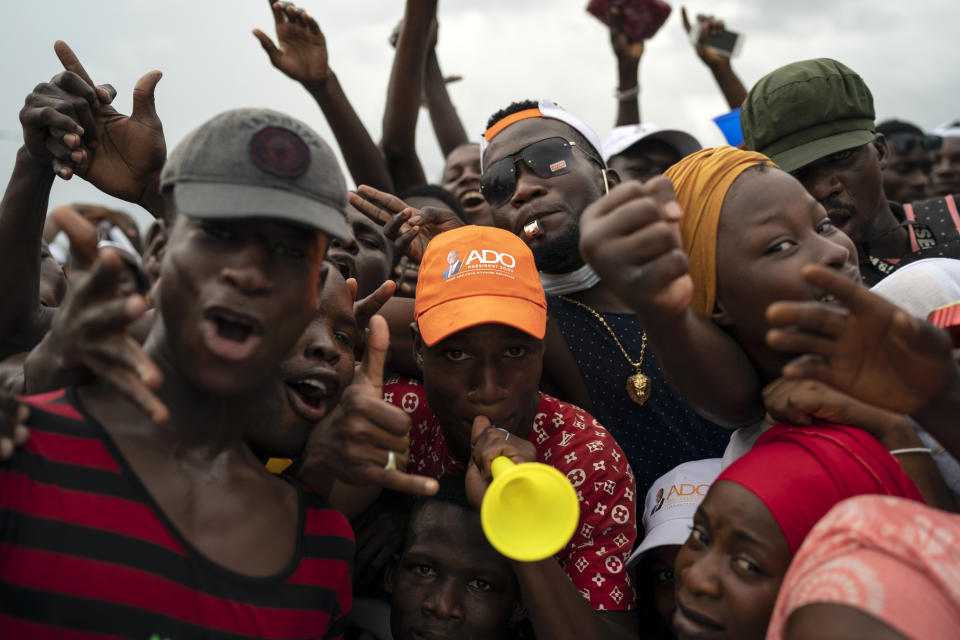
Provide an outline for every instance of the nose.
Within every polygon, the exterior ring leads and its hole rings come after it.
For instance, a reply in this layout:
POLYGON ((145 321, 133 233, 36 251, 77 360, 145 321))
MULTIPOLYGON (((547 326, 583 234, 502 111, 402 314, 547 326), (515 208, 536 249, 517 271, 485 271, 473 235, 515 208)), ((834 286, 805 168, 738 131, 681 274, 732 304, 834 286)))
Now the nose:
POLYGON ((479 182, 481 175, 479 163, 474 164, 468 164, 464 166, 462 173, 457 183, 479 182))
POLYGON ((352 233, 348 241, 344 241, 331 236, 330 245, 331 248, 339 248, 353 255, 357 255, 359 251, 359 246, 352 233))
POLYGON ((462 600, 460 596, 460 589, 454 579, 447 579, 441 578, 435 582, 433 587, 424 599, 422 603, 423 610, 438 619, 446 619, 463 620, 462 600))
POLYGON ((832 170, 828 167, 813 167, 801 174, 801 181, 809 193, 819 202, 823 202, 839 194, 842 190, 842 184, 839 178, 838 172, 832 170))
POLYGON ((508 395, 508 390, 504 387, 502 375, 492 363, 486 363, 478 367, 475 373, 467 395, 469 401, 477 405, 494 406, 503 401, 508 395))
POLYGON ((222 267, 220 273, 220 279, 246 295, 266 295, 272 293, 274 284, 267 270, 269 259, 266 248, 252 242, 243 252, 239 252, 231 264, 222 267))
POLYGON ((919 167, 916 167, 910 175, 910 184, 916 188, 921 189, 925 189, 930 183, 930 178, 929 174, 919 167))
POLYGON ((534 174, 522 161, 516 162, 517 182, 515 190, 510 202, 514 208, 519 208, 528 202, 544 195, 548 192, 543 180, 534 174))
POLYGON ((323 320, 319 319, 310 323, 303 336, 304 342, 304 357, 309 360, 325 361, 335 365, 341 358, 335 344, 333 333, 323 320))
POLYGON ((684 590, 696 597, 718 598, 723 594, 719 572, 720 553, 711 549, 704 553, 697 554, 691 563, 682 566, 679 556, 675 575, 677 591, 684 590))
POLYGON ((952 173, 951 165, 949 156, 945 153, 939 152, 935 156, 935 158, 932 170, 932 175, 944 176, 952 173))
POLYGON ((821 244, 821 254, 820 263, 830 268, 839 270, 845 267, 849 263, 850 257, 850 252, 849 248, 840 243, 823 236, 817 235, 821 244))

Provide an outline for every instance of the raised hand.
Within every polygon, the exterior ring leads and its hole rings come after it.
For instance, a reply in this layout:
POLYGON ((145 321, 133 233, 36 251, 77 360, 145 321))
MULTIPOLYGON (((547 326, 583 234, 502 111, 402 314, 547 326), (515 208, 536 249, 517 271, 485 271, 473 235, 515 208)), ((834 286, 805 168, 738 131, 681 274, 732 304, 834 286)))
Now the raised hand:
POLYGON ((23 445, 29 437, 29 429, 24 425, 29 415, 29 407, 18 402, 15 398, 4 391, 0 390, 0 462, 8 460, 12 457, 16 448, 23 445))
MULTIPOLYGON (((66 71, 56 76, 46 87, 46 103, 69 118, 50 125, 46 147, 59 164, 54 166, 60 176, 67 180, 75 173, 109 195, 144 206, 157 216, 156 201, 158 197, 159 175, 166 158, 166 147, 161 123, 154 105, 154 90, 162 75, 159 71, 148 72, 136 83, 133 93, 133 110, 130 116, 121 115, 110 104, 116 92, 108 85, 96 87, 73 52, 65 42, 57 41, 54 48, 66 71), (81 140, 75 137, 81 127, 83 132, 81 140)), ((32 130, 31 137, 36 139, 36 131, 32 130)))
POLYGON ((274 44, 270 37, 259 29, 254 29, 253 34, 260 42, 274 67, 292 79, 304 84, 308 89, 325 83, 331 75, 325 38, 316 21, 304 9, 298 9, 293 4, 268 0, 274 17, 278 45, 274 44))
POLYGON ((162 384, 162 374, 140 345, 129 333, 130 326, 147 311, 147 306, 143 297, 135 294, 121 298, 117 293, 125 267, 117 253, 109 248, 100 250, 98 260, 89 273, 75 281, 59 309, 49 332, 24 362, 25 387, 32 393, 84 382, 96 377, 108 382, 156 422, 168 420, 169 410, 152 392, 162 384))
POLYGON ((887 411, 863 402, 834 389, 821 381, 784 378, 780 378, 766 387, 763 392, 768 422, 775 425, 780 422, 799 425, 808 425, 818 420, 835 424, 855 426, 866 431, 883 443, 900 430, 914 431, 904 415, 887 411))
POLYGON ((766 318, 772 328, 767 334, 767 343, 773 348, 787 353, 802 354, 782 369, 785 377, 819 380, 862 401, 898 413, 913 414, 953 384, 959 373, 952 356, 950 338, 946 332, 911 316, 886 300, 827 268, 816 265, 806 265, 802 272, 804 279, 813 286, 834 296, 841 307, 820 302, 778 302, 768 308, 766 318))
MULTIPOLYGON (((696 19, 701 25, 699 39, 694 45, 697 54, 705 64, 712 67, 725 65, 729 66, 730 58, 705 46, 710 35, 720 35, 724 30, 724 21, 709 15, 697 14, 696 19)), ((682 24, 689 38, 692 30, 692 25, 688 18, 685 7, 681 7, 682 24)))
POLYGON ((88 271, 98 257, 98 237, 97 230, 94 224, 77 210, 73 205, 61 205, 51 210, 48 215, 48 220, 52 221, 69 239, 70 245, 70 270, 71 276, 75 276, 82 272, 88 271))
POLYGON ((630 181, 616 186, 608 194, 591 204, 582 214, 580 222, 580 252, 584 259, 628 306, 641 315, 653 311, 675 315, 689 308, 693 287, 689 274, 687 257, 683 250, 678 225, 683 215, 668 178, 659 177, 645 183, 630 181))
POLYGON ((433 207, 426 207, 421 210, 408 206, 404 201, 390 194, 365 185, 361 185, 357 188, 360 195, 349 193, 350 203, 369 218, 383 227, 384 235, 394 243, 397 250, 419 265, 428 244, 436 235, 465 225, 452 211, 433 207))
POLYGON ((624 31, 622 12, 619 7, 615 5, 610 8, 611 17, 610 24, 610 41, 615 54, 621 64, 637 65, 641 59, 644 49, 644 41, 631 41, 624 31))
POLYGON ((474 418, 471 434, 471 457, 466 476, 466 491, 468 499, 474 508, 479 509, 486 490, 492 480, 491 466, 493 459, 501 455, 506 457, 516 464, 537 461, 536 447, 528 440, 519 437, 501 428, 494 427, 487 417, 481 415, 474 418))
POLYGON ((415 494, 431 494, 436 492, 438 487, 436 479, 404 473, 408 456, 410 420, 407 413, 383 400, 383 373, 389 341, 389 330, 385 320, 376 314, 370 320, 363 359, 350 386, 345 390, 337 408, 311 431, 304 449, 301 474, 311 474, 311 468, 320 471, 320 475, 330 474, 345 483, 357 485, 373 485, 396 491, 415 494))
POLYGON ((363 299, 356 300, 358 285, 356 279, 348 278, 347 284, 355 301, 354 306, 354 314, 358 328, 362 331, 366 331, 370 320, 393 295, 397 289, 396 282, 389 280, 385 281, 374 291, 363 299))

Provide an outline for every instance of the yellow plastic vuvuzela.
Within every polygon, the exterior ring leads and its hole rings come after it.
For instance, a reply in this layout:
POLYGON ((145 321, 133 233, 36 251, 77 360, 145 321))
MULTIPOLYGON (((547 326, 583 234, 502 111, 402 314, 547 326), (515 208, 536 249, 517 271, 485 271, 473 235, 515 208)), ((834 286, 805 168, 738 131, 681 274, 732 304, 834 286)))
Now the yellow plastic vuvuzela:
POLYGON ((576 492, 566 477, 554 467, 535 462, 516 464, 504 456, 498 456, 491 463, 493 479, 484 496, 481 506, 481 524, 488 541, 502 555, 517 561, 534 562, 548 558, 559 552, 571 539, 579 522, 580 508, 576 492))

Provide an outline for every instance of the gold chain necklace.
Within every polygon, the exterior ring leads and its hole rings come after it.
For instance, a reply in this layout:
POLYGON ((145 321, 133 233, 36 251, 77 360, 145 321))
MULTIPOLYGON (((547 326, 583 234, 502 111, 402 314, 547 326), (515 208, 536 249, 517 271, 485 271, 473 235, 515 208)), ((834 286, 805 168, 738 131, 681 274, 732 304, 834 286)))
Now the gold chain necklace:
POLYGON ((631 359, 621 342, 613 330, 600 314, 593 308, 579 301, 561 295, 557 297, 567 302, 583 308, 591 314, 605 327, 627 361, 635 369, 635 373, 627 377, 626 390, 632 401, 640 405, 644 404, 650 396, 651 390, 650 380, 641 370, 647 342, 647 337, 644 329, 642 336, 642 344, 639 359, 635 362, 631 359))

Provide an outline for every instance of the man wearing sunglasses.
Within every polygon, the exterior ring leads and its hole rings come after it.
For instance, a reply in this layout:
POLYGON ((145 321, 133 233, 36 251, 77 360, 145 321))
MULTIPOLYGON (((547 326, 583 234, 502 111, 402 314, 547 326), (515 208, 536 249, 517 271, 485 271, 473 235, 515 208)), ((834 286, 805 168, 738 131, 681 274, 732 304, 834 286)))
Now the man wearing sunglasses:
MULTIPOLYGON (((648 337, 633 311, 626 307, 583 261, 579 249, 579 220, 583 211, 621 181, 617 173, 603 163, 598 135, 580 119, 547 100, 517 102, 491 116, 481 143, 481 191, 493 210, 494 224, 523 238, 532 250, 547 297, 550 320, 546 342, 545 376, 566 399, 588 409, 614 436, 634 469, 638 486, 646 485, 682 461, 720 455, 729 439, 729 432, 697 415, 668 384, 653 352, 659 347, 651 329, 649 350, 645 348, 648 337), (649 380, 650 395, 641 403, 627 391, 627 380, 639 374, 649 380)), ((700 385, 691 390, 690 401, 700 406, 718 407, 713 390, 724 385, 722 380, 716 385, 700 385), (708 392, 711 398, 696 397, 708 392)), ((670 327, 673 344, 696 345, 682 328, 670 327)), ((720 415, 739 415, 739 407, 729 411, 721 403, 720 415)), ((737 396, 732 392, 716 394, 725 400, 737 396)))
POLYGON ((889 156, 888 161, 883 169, 883 182, 884 192, 888 200, 898 203, 907 203, 928 198, 931 194, 931 172, 933 164, 933 154, 941 146, 942 138, 926 134, 918 127, 910 123, 898 120, 888 120, 877 124, 877 133, 883 134, 887 141, 889 156))
POLYGON ((955 196, 902 204, 892 201, 884 194, 883 168, 891 163, 891 145, 904 149, 933 144, 933 140, 921 136, 911 144, 903 140, 889 140, 876 130, 872 95, 860 75, 835 60, 823 58, 791 63, 768 74, 751 89, 741 109, 741 122, 746 148, 766 154, 783 169, 790 172, 801 181, 808 192, 824 206, 834 225, 847 234, 856 244, 860 255, 860 271, 865 284, 872 286, 904 264, 926 257, 960 258, 960 217, 955 196))

